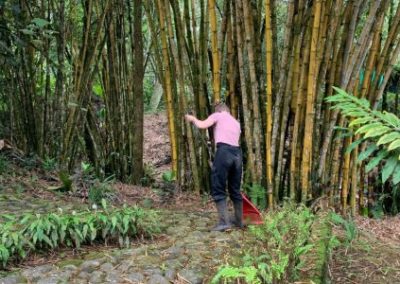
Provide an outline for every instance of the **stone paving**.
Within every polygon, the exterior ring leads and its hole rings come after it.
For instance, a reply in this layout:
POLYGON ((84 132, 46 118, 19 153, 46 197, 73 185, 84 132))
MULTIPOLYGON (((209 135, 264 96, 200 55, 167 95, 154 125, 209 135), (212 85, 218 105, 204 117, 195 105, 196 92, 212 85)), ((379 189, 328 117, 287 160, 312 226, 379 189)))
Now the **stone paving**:
POLYGON ((241 252, 245 242, 249 241, 248 232, 240 230, 234 230, 227 232, 210 232, 209 228, 215 223, 216 213, 196 212, 171 212, 165 211, 161 213, 162 219, 163 234, 153 241, 139 242, 128 249, 122 249, 106 250, 89 254, 81 258, 64 259, 54 264, 47 264, 20 270, 0 279, 0 284, 31 283, 49 284, 58 283, 148 283, 153 284, 176 283, 209 283, 218 267, 226 262, 226 257, 241 252))

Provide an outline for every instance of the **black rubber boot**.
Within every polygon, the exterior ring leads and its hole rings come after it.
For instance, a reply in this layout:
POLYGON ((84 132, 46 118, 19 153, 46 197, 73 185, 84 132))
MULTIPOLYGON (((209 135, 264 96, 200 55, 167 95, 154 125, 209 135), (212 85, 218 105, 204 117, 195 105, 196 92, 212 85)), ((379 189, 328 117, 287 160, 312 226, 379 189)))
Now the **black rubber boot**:
POLYGON ((233 203, 234 207, 234 214, 231 218, 231 221, 234 226, 239 228, 243 228, 244 227, 243 222, 243 203, 244 202, 241 201, 233 203))
POLYGON ((212 231, 224 231, 231 228, 231 223, 230 225, 228 213, 226 200, 221 200, 217 202, 216 201, 216 205, 218 213, 218 223, 215 227, 210 230, 212 231))

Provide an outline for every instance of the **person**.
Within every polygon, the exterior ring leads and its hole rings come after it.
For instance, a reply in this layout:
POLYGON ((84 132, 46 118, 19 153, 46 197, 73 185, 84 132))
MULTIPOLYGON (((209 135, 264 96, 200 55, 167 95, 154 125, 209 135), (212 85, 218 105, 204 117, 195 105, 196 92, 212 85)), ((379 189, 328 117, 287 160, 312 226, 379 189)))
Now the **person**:
POLYGON ((185 119, 201 129, 205 129, 213 126, 215 145, 216 143, 216 152, 211 171, 211 195, 216 205, 218 213, 218 224, 211 230, 216 231, 224 231, 234 226, 241 228, 243 227, 242 213, 243 209, 243 202, 240 190, 242 174, 242 153, 239 144, 239 140, 241 132, 240 123, 230 114, 230 110, 225 103, 218 103, 215 107, 215 112, 204 120, 199 120, 194 116, 189 114, 185 115, 185 119), (234 207, 234 215, 232 219, 232 224, 229 217, 227 207, 227 200, 226 185, 228 185, 229 196, 233 203, 234 207))

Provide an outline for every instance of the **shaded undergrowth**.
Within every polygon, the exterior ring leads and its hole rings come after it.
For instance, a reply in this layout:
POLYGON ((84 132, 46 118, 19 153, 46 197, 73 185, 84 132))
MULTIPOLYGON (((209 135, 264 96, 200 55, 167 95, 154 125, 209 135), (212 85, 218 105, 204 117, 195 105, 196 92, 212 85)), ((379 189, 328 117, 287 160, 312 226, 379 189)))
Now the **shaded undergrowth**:
POLYGON ((46 214, 38 214, 26 213, 20 216, 12 215, 3 215, 3 221, 0 225, 0 262, 5 268, 8 264, 22 261, 28 256, 34 253, 44 253, 47 251, 65 247, 78 248, 82 245, 86 244, 105 243, 117 243, 121 246, 128 247, 133 239, 152 237, 160 231, 158 217, 157 213, 152 210, 146 210, 136 206, 119 208, 108 208, 105 202, 103 201, 101 210, 94 209, 80 212, 74 212, 69 213, 60 211, 46 214))

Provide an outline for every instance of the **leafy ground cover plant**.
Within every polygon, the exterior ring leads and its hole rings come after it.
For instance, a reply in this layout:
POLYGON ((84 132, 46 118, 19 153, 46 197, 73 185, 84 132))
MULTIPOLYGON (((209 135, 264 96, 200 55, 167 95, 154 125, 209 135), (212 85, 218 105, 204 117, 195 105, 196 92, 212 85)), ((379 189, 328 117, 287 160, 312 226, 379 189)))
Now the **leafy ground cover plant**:
POLYGON ((13 261, 20 261, 30 254, 37 252, 44 252, 63 247, 67 247, 80 248, 81 245, 103 242, 106 244, 111 243, 117 243, 121 246, 129 247, 133 239, 142 238, 151 238, 160 231, 157 212, 152 210, 143 209, 138 207, 108 208, 106 203, 103 199, 102 205, 103 209, 79 212, 65 213, 60 209, 58 213, 38 214, 25 214, 21 217, 17 217, 9 215, 5 217, 8 220, 0 224, 0 262, 4 267, 9 263, 13 261))
POLYGON ((220 280, 227 281, 235 280, 239 283, 287 283, 296 280, 303 263, 300 257, 309 251, 313 246, 309 241, 312 226, 315 216, 309 209, 303 206, 297 207, 287 203, 282 209, 269 213, 264 216, 264 224, 260 226, 251 226, 250 231, 252 235, 256 240, 256 244, 244 254, 238 263, 221 267, 213 279, 211 283, 219 283, 220 280))
POLYGON ((292 283, 306 279, 314 283, 325 283, 328 276, 327 266, 335 249, 342 246, 349 249, 358 235, 354 221, 346 219, 331 211, 326 211, 315 214, 308 208, 304 206, 296 206, 292 204, 285 204, 282 208, 264 215, 264 225, 250 227, 251 237, 255 238, 255 243, 239 258, 232 258, 230 263, 219 268, 211 283, 292 283), (332 233, 332 225, 342 227, 344 234, 340 237, 332 233))

